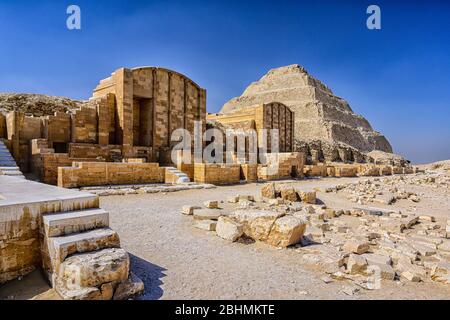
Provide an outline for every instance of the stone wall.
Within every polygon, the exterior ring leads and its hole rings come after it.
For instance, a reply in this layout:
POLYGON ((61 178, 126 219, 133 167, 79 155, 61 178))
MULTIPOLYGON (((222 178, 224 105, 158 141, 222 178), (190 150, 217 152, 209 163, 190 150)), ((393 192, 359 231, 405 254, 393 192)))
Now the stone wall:
POLYGON ((6 116, 2 113, 0 111, 0 139, 4 138, 6 139, 7 132, 6 127, 6 116))
POLYGON ((119 69, 108 78, 101 81, 94 91, 90 101, 67 113, 57 112, 53 115, 37 117, 29 117, 20 112, 11 112, 5 117, 0 117, 0 136, 8 139, 7 144, 11 146, 11 153, 23 172, 31 172, 47 183, 56 183, 57 167, 46 167, 55 165, 70 166, 73 161, 84 161, 88 159, 95 161, 120 162, 125 158, 141 158, 148 162, 158 162, 162 165, 173 165, 170 156, 171 148, 179 142, 171 142, 171 136, 174 130, 184 128, 194 135, 194 121, 200 121, 202 133, 205 129, 206 117, 206 91, 188 78, 174 71, 152 67, 145 67, 133 69, 119 69), (32 150, 32 140, 46 140, 47 146, 32 150), (40 149, 44 153, 39 157, 40 149))
POLYGON ((258 179, 265 180, 272 180, 285 179, 295 177, 303 177, 303 168, 305 161, 303 153, 293 152, 291 153, 284 153, 268 154, 264 155, 265 160, 263 164, 258 165, 258 179), (272 169, 278 161, 278 170, 275 171, 272 169))
POLYGON ((165 180, 165 169, 160 167, 158 163, 123 163, 101 162, 73 162, 72 167, 58 167, 58 187, 71 188, 87 186, 114 185, 136 184, 153 183, 163 183, 165 180))
MULTIPOLYGON (((270 134, 272 130, 279 130, 279 152, 292 152, 294 147, 294 114, 288 107, 281 103, 272 102, 235 110, 227 114, 210 114, 206 117, 213 125, 217 123, 219 129, 239 133, 240 129, 245 131, 255 129, 257 133, 257 144, 260 149, 267 145, 267 152, 272 152, 270 134), (266 129, 267 136, 264 137, 263 129, 266 129)), ((232 136, 227 138, 235 139, 232 136)))
POLYGON ((235 184, 240 182, 241 172, 241 166, 238 164, 227 165, 225 164, 215 164, 196 163, 194 166, 194 181, 200 183, 207 183, 216 185, 220 185, 235 184))
POLYGON ((23 208, 16 208, 16 210, 11 210, 11 208, 0 208, 0 284, 26 274, 30 272, 40 265, 40 254, 39 231, 38 215, 27 207, 23 208))

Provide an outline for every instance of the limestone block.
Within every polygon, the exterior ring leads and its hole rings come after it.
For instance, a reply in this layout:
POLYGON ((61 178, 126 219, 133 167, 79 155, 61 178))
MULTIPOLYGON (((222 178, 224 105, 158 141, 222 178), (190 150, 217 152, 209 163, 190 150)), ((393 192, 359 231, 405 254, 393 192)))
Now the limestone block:
POLYGON ((431 278, 435 281, 441 282, 446 284, 450 284, 450 262, 445 261, 441 261, 435 266, 433 268, 431 272, 431 278))
POLYGON ((300 191, 298 194, 302 202, 310 204, 316 204, 316 192, 314 191, 300 191))
POLYGON ((216 232, 218 236, 226 240, 232 241, 233 242, 235 241, 243 235, 244 231, 243 225, 228 217, 220 217, 218 220, 216 227, 216 232))
POLYGON ((361 254, 368 252, 370 248, 369 244, 366 242, 355 240, 349 240, 344 244, 342 248, 344 252, 352 253, 361 254))
POLYGON ((120 242, 118 234, 114 231, 108 228, 103 228, 81 233, 58 237, 49 238, 49 253, 54 270, 58 270, 59 264, 63 262, 67 256, 77 253, 83 253, 108 248, 116 248, 120 247, 120 242))
POLYGON ((217 209, 199 209, 194 211, 194 219, 197 220, 218 220, 220 216, 225 215, 227 214, 223 210, 217 209))
POLYGON ((114 293, 113 300, 123 300, 128 299, 143 293, 145 288, 144 289, 144 284, 141 279, 134 274, 135 273, 130 272, 129 278, 125 281, 119 283, 114 293))
POLYGON ((208 231, 215 231, 216 229, 217 221, 209 220, 197 220, 199 221, 195 221, 194 226, 196 228, 208 231))
POLYGON ((267 242, 272 245, 279 247, 287 247, 299 243, 303 236, 305 232, 306 228, 306 221, 294 216, 290 216, 279 217, 275 222, 270 232, 267 242))
POLYGON ((182 213, 185 215, 193 215, 195 210, 200 209, 200 207, 196 206, 192 206, 186 205, 182 207, 182 213))
POLYGON ((235 211, 232 215, 238 222, 242 224, 244 229, 244 233, 249 237, 255 240, 260 241, 266 241, 275 222, 279 218, 285 214, 276 212, 271 211, 261 210, 251 209, 253 210, 239 210, 235 211))
POLYGON ((273 199, 274 199, 277 197, 277 193, 275 185, 275 183, 268 183, 270 184, 266 184, 261 190, 261 195, 266 198, 273 199))
POLYGON ((203 203, 206 208, 213 209, 217 209, 218 207, 218 201, 207 201, 203 203))
POLYGON ((89 209, 91 210, 74 211, 55 214, 49 214, 43 215, 43 224, 46 236, 49 237, 55 237, 99 228, 108 227, 109 225, 109 213, 102 209, 89 209))
POLYGON ((284 187, 280 189, 281 197, 284 200, 295 202, 296 201, 299 199, 297 193, 293 187, 284 187))
POLYGON ((109 282, 126 280, 128 277, 130 264, 128 254, 125 250, 117 248, 112 248, 86 253, 76 254, 69 257, 60 265, 59 274, 59 278, 65 285, 69 289, 80 287, 96 287, 109 282))
POLYGON ((368 264, 366 259, 360 255, 350 254, 347 261, 347 265, 346 270, 351 274, 363 274, 367 269, 368 264))

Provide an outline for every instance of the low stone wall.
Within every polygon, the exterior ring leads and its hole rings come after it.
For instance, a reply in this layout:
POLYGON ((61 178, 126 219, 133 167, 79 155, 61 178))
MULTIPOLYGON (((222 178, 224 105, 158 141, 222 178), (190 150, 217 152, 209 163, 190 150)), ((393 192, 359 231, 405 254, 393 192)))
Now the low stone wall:
POLYGON ((258 179, 265 180, 271 180, 286 179, 294 177, 304 177, 304 156, 302 153, 294 152, 292 153, 285 153, 267 154, 262 157, 266 157, 266 161, 267 165, 258 165, 258 179), (274 170, 271 169, 278 160, 278 170, 274 170))
POLYGON ((241 167, 241 179, 246 181, 249 182, 256 182, 258 179, 257 171, 258 167, 258 165, 256 164, 242 164, 241 167))
POLYGON ((332 174, 334 175, 334 169, 330 170, 327 169, 330 168, 324 165, 305 165, 303 171, 305 176, 310 177, 326 177, 328 174, 329 176, 328 171, 332 174))
POLYGON ((338 177, 356 177, 358 173, 358 168, 355 166, 336 166, 335 169, 335 176, 338 177))
POLYGON ((207 183, 217 185, 223 185, 239 183, 240 181, 240 171, 241 166, 237 164, 230 165, 222 164, 210 164, 198 163, 194 165, 194 181, 200 183, 207 183))
POLYGON ((98 197, 90 194, 84 193, 76 194, 73 198, 65 197, 65 193, 53 187, 43 185, 23 179, 19 179, 5 176, 0 176, 0 193, 4 194, 4 199, 0 199, 0 284, 27 274, 36 268, 42 266, 42 262, 40 231, 40 226, 43 214, 65 211, 80 210, 87 208, 98 208, 99 204, 98 197), (30 185, 36 192, 36 194, 30 194, 30 185), (42 188, 48 188, 48 192, 42 192, 42 188), (21 191, 25 196, 20 198, 21 191))
POLYGON ((87 186, 116 185, 154 183, 163 183, 165 180, 165 169, 160 167, 158 163, 126 163, 104 162, 74 162, 72 167, 58 167, 58 186, 66 188, 71 188, 87 186))

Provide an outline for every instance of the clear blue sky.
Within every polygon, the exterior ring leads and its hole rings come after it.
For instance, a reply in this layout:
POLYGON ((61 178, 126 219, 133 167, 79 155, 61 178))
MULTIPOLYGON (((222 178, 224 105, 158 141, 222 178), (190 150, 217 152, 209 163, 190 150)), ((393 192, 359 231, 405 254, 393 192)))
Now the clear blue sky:
POLYGON ((0 92, 30 92, 86 99, 99 80, 106 77, 116 68, 146 65, 162 66, 176 70, 188 76, 208 90, 208 112, 218 111, 225 101, 240 94, 249 83, 258 79, 271 68, 296 63, 303 65, 310 73, 324 82, 338 95, 348 100, 354 110, 368 118, 374 128, 387 136, 396 152, 418 163, 450 158, 450 1, 444 1, 262 1, 94 1, 0 1, 0 92), (80 5, 82 13, 82 31, 69 31, 66 27, 66 7, 71 4, 80 5), (366 28, 366 8, 371 4, 380 5, 382 12, 382 31, 371 31, 366 28))

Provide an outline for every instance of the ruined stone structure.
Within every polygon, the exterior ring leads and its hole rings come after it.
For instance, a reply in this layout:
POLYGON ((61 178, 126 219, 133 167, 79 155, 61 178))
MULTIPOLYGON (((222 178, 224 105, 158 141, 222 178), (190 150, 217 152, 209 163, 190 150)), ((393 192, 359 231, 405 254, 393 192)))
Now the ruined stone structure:
POLYGON ((269 103, 275 101, 283 103, 295 113, 295 130, 296 150, 308 153, 313 161, 325 160, 329 161, 364 162, 371 159, 365 153, 375 150, 380 150, 392 154, 392 147, 384 136, 374 130, 366 119, 354 113, 346 101, 334 95, 331 90, 318 80, 308 74, 306 70, 297 64, 271 70, 258 81, 251 84, 240 97, 233 98, 224 105, 221 111, 222 115, 232 114, 237 110, 242 110, 257 104, 269 103))
POLYGON ((270 137, 270 133, 273 129, 277 129, 279 133, 279 152, 292 152, 294 147, 294 114, 290 108, 281 103, 273 102, 247 107, 243 109, 237 109, 225 114, 208 114, 207 120, 223 130, 227 130, 234 132, 241 130, 244 132, 247 130, 256 130, 257 134, 257 142, 258 148, 264 147, 264 140, 267 140, 267 151, 272 152, 270 137), (266 129, 267 136, 263 138, 263 129, 266 129))
POLYGON ((98 195, 59 188, 22 179, 0 175, 0 284, 27 274, 37 268, 41 268, 48 277, 49 282, 63 299, 93 299, 97 300, 124 299, 143 291, 144 283, 130 272, 130 260, 127 252, 120 248, 120 240, 118 234, 109 227, 109 213, 99 207, 98 195))
POLYGON ((155 162, 165 165, 170 163, 170 150, 176 142, 171 142, 171 135, 174 130, 184 128, 194 134, 194 121, 202 121, 201 131, 204 132, 206 113, 206 91, 185 76, 167 69, 151 67, 144 67, 133 69, 123 68, 115 71, 109 78, 102 80, 96 88, 89 103, 67 113, 57 112, 53 115, 38 117, 27 116, 23 113, 14 111, 0 117, 0 134, 23 172, 32 172, 44 183, 57 184, 58 167, 72 166, 73 162, 115 162, 130 158, 140 158, 148 162, 155 162))

